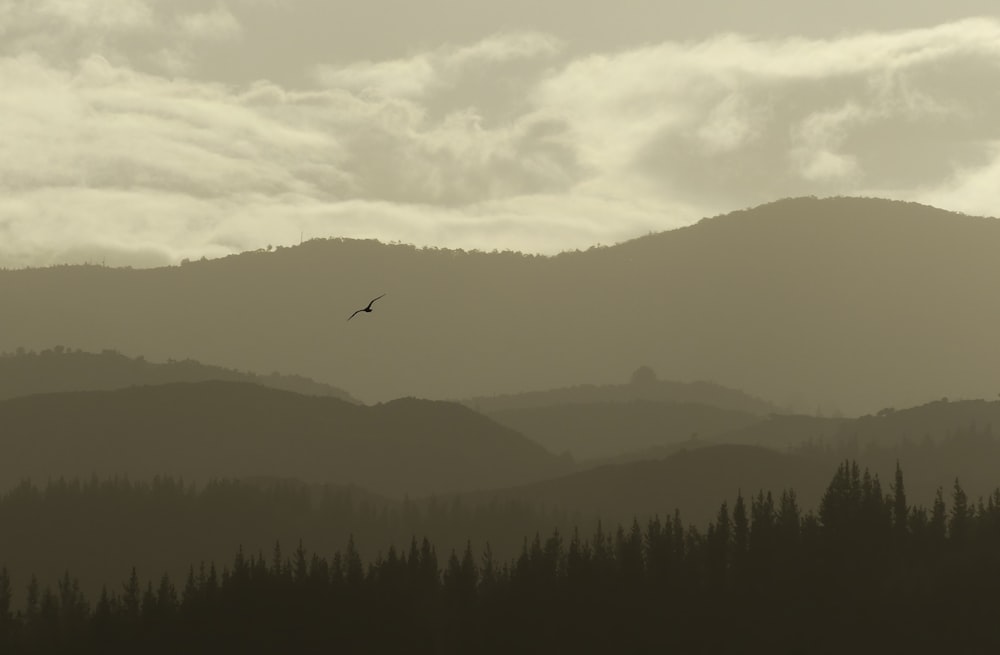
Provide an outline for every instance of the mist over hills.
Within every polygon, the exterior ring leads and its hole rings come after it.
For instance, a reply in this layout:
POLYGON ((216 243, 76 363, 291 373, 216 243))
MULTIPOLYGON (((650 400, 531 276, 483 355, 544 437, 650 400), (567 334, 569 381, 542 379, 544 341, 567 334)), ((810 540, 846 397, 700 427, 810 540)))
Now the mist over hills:
POLYGON ((576 460, 610 457, 653 447, 724 436, 730 432, 757 424, 761 418, 745 412, 721 409, 705 405, 657 402, 636 400, 622 403, 583 403, 501 410, 488 414, 494 420, 515 430, 555 453, 569 452, 576 460))
POLYGON ((761 447, 737 445, 718 445, 690 450, 683 450, 666 458, 602 466, 573 474, 507 489, 463 495, 467 503, 481 502, 488 498, 526 502, 602 518, 611 522, 630 522, 634 518, 641 520, 655 515, 664 516, 679 508, 684 519, 697 524, 711 519, 723 501, 732 502, 740 492, 746 499, 762 490, 778 497, 784 489, 794 489, 803 508, 814 509, 837 463, 781 453, 761 447))
POLYGON ((493 499, 524 502, 622 523, 680 509, 686 520, 697 523, 709 520, 722 500, 733 501, 739 492, 746 498, 763 490, 779 495, 783 489, 795 489, 801 508, 814 511, 833 471, 844 461, 854 461, 881 479, 882 491, 888 493, 897 463, 905 472, 907 497, 916 505, 930 507, 939 488, 947 498, 957 479, 972 502, 981 502, 993 492, 1000 467, 1000 441, 993 436, 992 422, 977 422, 977 407, 966 406, 930 419, 921 437, 911 438, 928 408, 915 408, 906 420, 873 422, 872 417, 842 421, 838 427, 831 418, 785 417, 792 420, 763 421, 753 428, 720 435, 711 440, 688 441, 636 452, 610 463, 582 462, 579 472, 514 487, 464 495, 472 503, 493 499), (787 429, 767 447, 766 434, 777 425, 787 429), (828 437, 815 438, 817 422, 827 421, 828 437), (738 442, 749 433, 759 438, 755 444, 738 442), (802 438, 791 446, 793 432, 802 438))
POLYGON ((140 480, 159 475, 180 476, 187 482, 258 476, 293 477, 308 482, 353 484, 387 496, 421 495, 504 486, 550 477, 570 469, 571 464, 516 433, 458 404, 405 398, 368 408, 330 397, 305 396, 246 383, 217 382, 181 383, 106 391, 42 394, 0 401, 0 482, 6 488, 26 478, 37 480, 126 474, 140 480))
POLYGON ((688 383, 657 379, 655 372, 649 366, 642 366, 634 371, 630 382, 626 384, 585 384, 556 389, 471 398, 461 401, 465 404, 487 414, 498 414, 508 411, 567 405, 602 403, 624 403, 640 401, 658 403, 695 404, 755 415, 764 415, 779 411, 775 405, 739 390, 727 388, 718 384, 702 381, 688 383))
POLYGON ((298 246, 158 269, 132 270, 88 266, 0 272, 0 301, 13 319, 0 336, 0 349, 41 348, 60 342, 92 350, 111 348, 156 359, 187 357, 246 370, 284 370, 339 384, 366 401, 409 395, 436 398, 464 398, 569 386, 585 381, 623 379, 637 364, 648 364, 669 380, 713 380, 803 412, 822 408, 856 414, 921 403, 935 397, 994 397, 998 389, 995 327, 1000 321, 1000 298, 994 288, 1000 276, 1000 223, 909 203, 857 198, 783 200, 615 246, 549 257, 427 249, 365 241, 315 240, 298 246), (348 314, 384 291, 376 311, 346 323, 348 314))
POLYGON ((969 400, 951 402, 947 398, 908 408, 885 408, 877 413, 852 419, 796 415, 773 415, 752 424, 737 428, 716 438, 727 443, 759 445, 777 449, 796 447, 808 442, 815 446, 837 448, 849 445, 860 450, 871 447, 895 447, 904 442, 940 442, 964 431, 980 432, 992 438, 994 424, 1000 427, 1000 401, 969 400))
POLYGON ((43 393, 68 391, 109 390, 133 386, 141 386, 182 382, 200 382, 212 380, 256 383, 263 386, 307 395, 328 396, 354 403, 359 402, 344 390, 297 375, 283 375, 275 372, 267 375, 260 375, 204 364, 191 360, 169 360, 164 363, 148 362, 141 356, 131 358, 109 348, 97 354, 56 346, 37 352, 20 351, 0 355, 0 399, 43 393))
MULTIPOLYGON (((581 385, 565 388, 468 399, 464 404, 525 435, 553 452, 568 452, 577 460, 609 458, 624 455, 628 456, 639 451, 717 435, 756 423, 761 416, 778 411, 775 406, 745 393, 708 382, 684 383, 657 379, 654 371, 648 366, 640 366, 633 374, 629 384, 609 385, 581 385)), ((647 459, 651 457, 639 455, 633 459, 647 459)))

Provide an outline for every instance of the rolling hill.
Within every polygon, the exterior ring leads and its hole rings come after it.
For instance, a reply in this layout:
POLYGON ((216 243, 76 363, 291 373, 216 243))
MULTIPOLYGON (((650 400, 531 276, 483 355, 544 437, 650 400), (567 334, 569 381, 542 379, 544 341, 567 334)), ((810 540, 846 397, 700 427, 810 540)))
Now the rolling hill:
POLYGON ((771 400, 794 411, 811 413, 817 406, 855 416, 890 406, 910 406, 936 398, 993 398, 998 393, 1000 297, 995 288, 1000 276, 1000 221, 957 214, 917 204, 862 198, 804 198, 779 201, 616 245, 550 257, 458 251, 335 239, 164 268, 136 270, 73 266, 0 272, 0 305, 10 319, 0 333, 0 350, 41 349, 58 343, 94 351, 110 348, 155 359, 190 358, 245 370, 281 370, 343 385, 366 402, 411 395, 434 398, 465 398, 571 386, 586 381, 617 381, 644 363, 673 381, 709 380, 771 400), (345 322, 351 311, 383 292, 375 312, 345 322))
POLYGON ((462 403, 488 414, 497 414, 519 410, 571 405, 641 402, 699 405, 748 414, 765 415, 778 411, 776 406, 739 390, 727 388, 718 384, 702 381, 689 383, 656 379, 653 371, 647 367, 641 367, 633 376, 644 370, 650 379, 634 380, 627 384, 609 384, 603 385, 587 384, 541 391, 532 391, 466 399, 462 403))
POLYGON ((557 405, 500 410, 487 415, 556 453, 568 452, 577 460, 611 457, 635 451, 694 440, 709 439, 759 423, 760 417, 744 412, 702 405, 645 401, 615 403, 589 403, 557 405))
POLYGON ((730 506, 739 492, 746 498, 769 489, 777 500, 784 489, 794 489, 802 509, 814 509, 836 467, 836 462, 828 462, 752 446, 722 445, 681 451, 662 459, 603 466, 573 474, 507 489, 464 495, 467 502, 475 503, 487 498, 521 501, 578 513, 585 517, 600 516, 607 521, 628 523, 635 517, 641 520, 657 514, 663 516, 679 508, 686 523, 701 525, 714 518, 722 501, 728 500, 730 506))
POLYGON ((143 480, 158 475, 180 476, 187 482, 259 476, 292 477, 308 482, 354 484, 374 492, 397 497, 461 491, 511 485, 545 478, 570 470, 571 465, 518 434, 462 406, 439 401, 401 399, 370 407, 356 405, 335 398, 306 396, 245 383, 207 382, 135 387, 122 390, 44 394, 0 400, 0 485, 8 487, 27 477, 41 482, 49 478, 126 475, 143 480))
POLYGON ((205 364, 192 360, 153 363, 140 356, 132 358, 110 349, 97 354, 56 346, 37 353, 24 351, 0 355, 0 400, 18 396, 67 391, 111 390, 132 386, 140 386, 184 382, 199 382, 215 380, 256 383, 268 387, 307 395, 328 396, 354 403, 360 402, 344 390, 300 376, 275 373, 260 375, 205 364))
POLYGON ((715 441, 723 443, 757 445, 778 449, 797 448, 807 441, 817 447, 838 448, 848 446, 861 450, 871 447, 897 447, 903 442, 939 442, 963 432, 971 431, 992 434, 993 425, 1000 427, 1000 402, 979 400, 955 401, 943 399, 903 409, 885 408, 875 415, 867 415, 853 419, 790 415, 772 415, 764 419, 713 437, 715 441))

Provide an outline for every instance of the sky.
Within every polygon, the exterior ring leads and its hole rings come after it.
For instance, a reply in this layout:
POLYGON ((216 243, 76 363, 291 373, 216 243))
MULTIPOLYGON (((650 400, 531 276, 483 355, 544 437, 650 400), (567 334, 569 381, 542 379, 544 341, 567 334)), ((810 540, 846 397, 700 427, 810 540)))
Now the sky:
POLYGON ((85 262, 150 267, 323 237, 374 238, 429 246, 550 253, 618 242, 788 196, 864 195, 910 200, 971 214, 1000 215, 1000 9, 993 0, 843 0, 839 2, 679 0, 426 0, 0 0, 0 267, 16 267, 85 262))

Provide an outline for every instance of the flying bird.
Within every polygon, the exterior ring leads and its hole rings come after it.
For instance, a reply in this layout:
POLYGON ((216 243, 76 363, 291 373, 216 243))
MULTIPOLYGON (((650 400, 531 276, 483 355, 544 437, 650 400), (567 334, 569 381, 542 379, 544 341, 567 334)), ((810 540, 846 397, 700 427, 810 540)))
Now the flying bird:
POLYGON ((387 294, 383 294, 377 297, 370 301, 366 307, 361 309, 356 310, 347 320, 351 320, 357 314, 362 312, 371 313, 373 304, 382 297, 387 294))

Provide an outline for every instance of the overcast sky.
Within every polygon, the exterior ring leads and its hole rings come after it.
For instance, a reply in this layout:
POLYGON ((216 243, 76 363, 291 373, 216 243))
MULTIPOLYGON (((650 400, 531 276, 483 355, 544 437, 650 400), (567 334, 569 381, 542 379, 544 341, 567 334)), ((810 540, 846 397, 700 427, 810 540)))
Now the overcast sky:
POLYGON ((365 0, 0 0, 0 267, 88 261, 147 266, 329 236, 368 237, 427 245, 550 252, 615 242, 790 195, 871 195, 919 201, 972 214, 1000 215, 1000 13, 995 0, 846 0, 819 3, 799 0, 503 0, 365 0))

